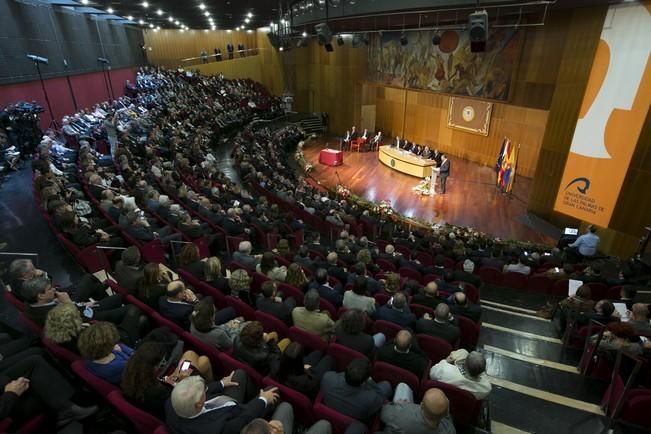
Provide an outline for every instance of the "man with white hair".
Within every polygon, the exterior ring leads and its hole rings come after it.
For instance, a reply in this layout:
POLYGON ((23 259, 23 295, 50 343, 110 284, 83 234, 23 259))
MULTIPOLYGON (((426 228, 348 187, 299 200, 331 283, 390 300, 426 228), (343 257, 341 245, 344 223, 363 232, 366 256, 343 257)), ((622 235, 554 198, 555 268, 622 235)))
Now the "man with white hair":
POLYGON ((176 384, 165 406, 165 420, 168 431, 178 434, 202 434, 239 433, 241 429, 254 419, 263 417, 267 411, 267 407, 276 403, 279 398, 276 387, 266 390, 260 390, 258 396, 245 403, 250 394, 251 385, 246 374, 242 370, 237 370, 221 380, 207 385, 200 376, 190 376, 176 384))
POLYGON ((461 349, 452 352, 446 359, 441 361, 431 368, 430 373, 430 378, 448 384, 456 386, 473 394, 476 399, 481 400, 486 398, 490 392, 492 387, 490 382, 485 374, 486 366, 486 361, 482 354, 476 351, 469 353, 465 349, 461 349))
POLYGON ((479 276, 474 274, 475 266, 474 262, 470 259, 466 259, 463 263, 463 270, 455 270, 453 274, 454 281, 458 281, 467 282, 471 284, 477 288, 479 288, 482 282, 479 276))
POLYGON ((252 245, 250 241, 246 241, 239 242, 238 251, 233 253, 233 260, 243 265, 252 270, 255 270, 261 259, 262 255, 252 255, 252 245))

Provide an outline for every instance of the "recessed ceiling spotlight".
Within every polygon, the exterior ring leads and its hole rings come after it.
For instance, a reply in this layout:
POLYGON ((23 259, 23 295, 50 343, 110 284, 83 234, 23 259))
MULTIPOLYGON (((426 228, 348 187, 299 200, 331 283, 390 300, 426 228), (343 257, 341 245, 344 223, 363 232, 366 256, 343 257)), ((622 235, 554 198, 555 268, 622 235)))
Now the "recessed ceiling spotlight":
POLYGON ((149 3, 147 1, 143 1, 142 5, 144 8, 148 8, 149 7, 149 3))
POLYGON ((250 11, 247 15, 248 18, 252 18, 253 16, 253 15, 250 11))
POLYGON ((248 24, 250 21, 249 17, 248 19, 247 17, 244 21, 246 21, 244 22, 248 24))
POLYGON ((81 3, 85 5, 86 5, 90 2, 87 0, 81 0, 81 3))
POLYGON ((209 11, 205 11, 204 14, 206 17, 210 16, 210 12, 209 11))
POLYGON ((107 10, 107 11, 109 14, 113 14, 114 11, 110 6, 107 10))
POLYGON ((251 33, 254 31, 252 29, 248 29, 247 32, 247 33, 251 33))
POLYGON ((177 19, 175 22, 174 20, 174 24, 178 26, 180 25, 180 23, 177 19))
POLYGON ((158 9, 156 13, 157 13, 157 15, 161 16, 163 15, 163 11, 162 9, 158 9))
POLYGON ((154 25, 150 23, 149 26, 149 27, 153 29, 154 27, 154 25))
POLYGON ((236 31, 239 31, 240 29, 239 25, 237 28, 236 26, 236 31))
POLYGON ((141 25, 144 25, 144 21, 141 19, 137 22, 141 25))
POLYGON ((202 2, 199 6, 200 9, 203 10, 206 8, 205 4, 203 3, 202 2))
POLYGON ((171 15, 168 19, 169 22, 174 22, 174 19, 171 15))
POLYGON ((128 17, 127 15, 127 19, 130 21, 133 21, 133 17, 134 16, 130 15, 128 17))
POLYGON ((302 33, 302 37, 305 37, 303 38, 307 37, 307 32, 305 31, 303 32, 302 33))

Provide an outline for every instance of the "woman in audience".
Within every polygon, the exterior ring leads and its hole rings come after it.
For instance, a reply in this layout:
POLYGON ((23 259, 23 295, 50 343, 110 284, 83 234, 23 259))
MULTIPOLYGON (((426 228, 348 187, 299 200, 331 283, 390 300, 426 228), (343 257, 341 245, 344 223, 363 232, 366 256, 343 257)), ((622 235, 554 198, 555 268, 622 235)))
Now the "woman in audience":
POLYGON ((289 339, 284 339, 278 343, 278 336, 276 332, 265 334, 261 323, 257 321, 253 321, 247 323, 242 329, 239 336, 234 340, 234 356, 241 361, 248 364, 258 371, 261 375, 274 374, 278 371, 281 353, 290 343, 289 339))
POLYGON ((233 319, 220 325, 216 325, 216 315, 217 311, 214 305, 212 297, 206 297, 196 304, 191 317, 191 334, 214 346, 221 351, 227 351, 232 348, 234 339, 238 336, 245 324, 241 317, 233 319))
POLYGON ((115 385, 119 385, 121 380, 123 370, 128 360, 134 352, 131 348, 119 342, 120 336, 116 327, 112 323, 106 322, 97 322, 92 324, 80 334, 78 341, 78 345, 81 356, 88 361, 86 364, 87 369, 97 376, 115 385))
POLYGON ((391 295, 396 294, 394 293, 400 292, 401 288, 401 276, 397 273, 387 273, 386 276, 385 291, 391 295))
POLYGON ((237 269, 232 272, 229 284, 232 296, 239 298, 250 306, 254 306, 251 296, 250 286, 252 281, 252 279, 245 270, 241 269, 237 269))
POLYGON ((309 281, 305 275, 303 270, 299 264, 294 262, 287 268, 287 273, 286 278, 284 282, 299 289, 304 292, 307 291, 309 281))
POLYGON ((378 266, 374 264, 372 256, 370 250, 365 248, 358 251, 356 256, 357 262, 362 262, 365 266, 367 271, 373 274, 377 274, 380 270, 378 266))
POLYGON ((44 330, 44 334, 46 338, 74 353, 78 353, 77 340, 83 328, 83 322, 78 307, 73 303, 61 303, 48 312, 45 323, 44 330))
POLYGON ((287 267, 277 265, 273 252, 265 252, 262 257, 261 261, 256 267, 256 271, 264 274, 268 277, 273 280, 284 282, 286 278, 287 271, 287 267))
POLYGON ((345 291, 343 299, 343 306, 348 309, 358 309, 370 316, 374 314, 376 309, 375 299, 367 296, 367 279, 363 276, 357 276, 354 280, 352 290, 345 291))
POLYGON ((81 248, 87 247, 93 245, 99 245, 109 247, 120 247, 124 245, 124 241, 120 237, 112 236, 108 233, 100 229, 92 229, 88 224, 80 222, 78 216, 74 212, 70 211, 62 214, 59 221, 62 232, 75 244, 81 248))
POLYGON ((221 261, 216 257, 214 256, 207 259, 203 264, 204 281, 222 293, 226 295, 230 293, 229 283, 223 274, 221 261))
MULTIPOLYGON (((572 312, 579 314, 585 312, 592 312, 594 307, 595 303, 591 298, 591 288, 587 285, 582 285, 577 290, 576 294, 568 297, 558 303, 560 319, 560 332, 564 333, 566 328, 567 318, 572 312)), ((546 309, 542 309, 542 312, 538 315, 545 317, 547 314, 546 309)), ((547 315, 551 318, 553 315, 553 310, 547 315)))
POLYGON ((204 265, 200 257, 200 252, 198 246, 193 243, 189 243, 184 245, 181 251, 177 257, 177 262, 179 267, 196 277, 198 279, 203 279, 204 275, 204 265))
POLYGON ((171 385, 191 375, 200 375, 208 382, 212 381, 212 369, 206 356, 199 356, 192 351, 187 351, 181 356, 180 363, 167 375, 162 370, 166 364, 168 354, 164 345, 154 341, 146 341, 137 349, 127 362, 122 375, 121 388, 125 396, 135 405, 159 418, 164 420, 164 409, 165 403, 170 396, 172 389, 171 385), (180 368, 183 361, 187 361, 191 363, 190 369, 181 372, 180 368), (164 381, 166 376, 168 382, 164 381))
POLYGON ((318 351, 314 351, 304 357, 304 350, 302 345, 296 342, 292 342, 288 346, 281 357, 279 369, 275 376, 275 380, 313 399, 318 392, 321 380, 324 374, 330 370, 334 370, 335 364, 334 360, 331 356, 322 354, 318 351))
POLYGON ((136 286, 136 297, 141 301, 156 310, 159 304, 159 298, 166 294, 166 286, 171 280, 169 274, 157 263, 149 263, 144 268, 143 273, 143 277, 138 280, 136 286))
POLYGON ((386 340, 385 336, 381 333, 372 336, 364 332, 366 324, 366 315, 361 311, 356 309, 352 309, 346 311, 337 322, 335 328, 336 342, 350 348, 363 354, 372 359, 376 347, 382 346, 386 340))

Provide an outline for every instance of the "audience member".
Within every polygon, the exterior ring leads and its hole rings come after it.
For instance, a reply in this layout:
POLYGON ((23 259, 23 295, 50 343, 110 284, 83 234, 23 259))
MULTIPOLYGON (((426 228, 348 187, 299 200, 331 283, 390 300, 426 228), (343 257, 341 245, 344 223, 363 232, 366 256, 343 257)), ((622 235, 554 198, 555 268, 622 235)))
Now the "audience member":
POLYGON ((278 371, 274 377, 277 381, 313 399, 319 391, 319 386, 322 378, 326 372, 334 370, 335 365, 334 360, 331 356, 322 354, 316 350, 305 356, 303 346, 296 342, 292 342, 286 348, 281 357, 278 371))
POLYGON ((411 372, 419 378, 421 378, 429 362, 429 358, 414 343, 414 336, 409 330, 401 330, 393 340, 389 341, 377 350, 377 360, 388 363, 407 370, 411 372))
POLYGON ((256 321, 246 323, 237 337, 234 342, 234 348, 233 355, 239 360, 248 364, 262 375, 270 374, 275 375, 278 371, 282 351, 287 347, 290 342, 287 338, 279 342, 278 341, 277 333, 265 334, 261 323, 256 321))
POLYGON ((97 322, 92 324, 81 333, 78 340, 78 344, 80 355, 87 360, 86 366, 89 371, 108 382, 119 386, 122 376, 122 372, 134 350, 120 342, 120 336, 116 327, 112 323, 106 322, 97 322))
MULTIPOLYGON (((441 389, 431 388, 425 392, 420 405, 414 403, 412 399, 399 398, 397 389, 394 401, 383 405, 381 412, 381 418, 385 425, 384 433, 389 434, 457 434, 449 413, 449 401, 441 389)), ((407 386, 403 383, 400 383, 396 389, 407 386)))
POLYGON ((415 329, 416 333, 422 333, 443 339, 449 343, 454 347, 456 344, 460 336, 460 329, 454 322, 448 305, 441 303, 436 307, 434 319, 427 314, 416 322, 415 329))
POLYGON ((136 284, 139 279, 143 277, 144 272, 141 263, 141 256, 138 248, 134 246, 131 246, 122 252, 121 260, 116 263, 115 270, 112 274, 120 287, 131 293, 136 289, 136 284))
POLYGON ((217 312, 212 297, 204 297, 201 301, 196 304, 192 313, 190 329, 191 334, 208 343, 214 346, 221 351, 229 351, 233 346, 234 341, 240 333, 245 324, 241 317, 231 319, 235 314, 232 308, 223 309, 219 312, 221 318, 217 319, 217 312))
POLYGON ((358 275, 354 280, 352 289, 345 292, 343 299, 343 307, 350 309, 358 309, 370 315, 374 315, 376 308, 375 299, 367 296, 367 281, 365 277, 358 275))
POLYGON ((337 322, 336 327, 336 342, 365 355, 371 359, 374 354, 377 347, 381 347, 386 341, 386 337, 381 333, 372 336, 364 332, 366 325, 366 317, 363 312, 356 309, 352 309, 344 312, 337 322))
POLYGON ((283 300, 277 294, 277 287, 275 282, 271 281, 266 281, 262 284, 261 291, 261 296, 259 296, 256 302, 256 306, 258 310, 274 316, 290 326, 292 325, 292 311, 296 306, 296 302, 293 297, 288 297, 283 300))
POLYGON ((470 303, 465 293, 461 292, 458 292, 451 296, 452 302, 450 305, 450 311, 453 315, 458 316, 460 315, 469 318, 475 322, 479 322, 481 315, 481 308, 479 305, 470 303))
POLYGON ((481 353, 474 351, 470 353, 464 349, 460 349, 452 352, 446 359, 441 361, 431 368, 430 373, 430 378, 448 384, 456 386, 473 394, 477 400, 481 400, 486 398, 490 392, 492 387, 490 382, 484 373, 486 368, 486 362, 481 353))
POLYGON ((294 308, 292 312, 292 319, 295 326, 309 332, 319 336, 324 340, 328 341, 334 330, 335 324, 327 312, 322 312, 319 310, 320 302, 320 297, 317 289, 311 289, 304 295, 304 306, 294 308))
POLYGON ((391 322, 405 328, 409 328, 413 327, 417 319, 415 315, 409 311, 406 296, 400 292, 395 294, 389 302, 385 305, 380 307, 377 311, 375 318, 379 320, 383 320, 391 322))

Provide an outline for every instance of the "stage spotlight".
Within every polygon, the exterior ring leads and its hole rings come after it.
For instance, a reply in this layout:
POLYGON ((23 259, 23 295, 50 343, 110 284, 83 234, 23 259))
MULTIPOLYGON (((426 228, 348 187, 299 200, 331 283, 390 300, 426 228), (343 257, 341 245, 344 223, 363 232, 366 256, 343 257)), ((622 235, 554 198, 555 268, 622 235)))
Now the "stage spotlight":
POLYGON ((488 36, 488 16, 486 10, 482 11, 478 11, 469 15, 468 22, 470 44, 471 46, 471 52, 484 52, 486 47, 486 43, 488 36))
POLYGON ((50 59, 31 54, 27 54, 27 58, 35 62, 35 63, 46 64, 46 65, 49 64, 49 60, 50 59))
POLYGON ((403 32, 400 37, 400 43, 402 46, 406 46, 408 44, 408 40, 407 35, 403 32))
POLYGON ((343 35, 338 35, 337 38, 337 43, 339 46, 343 46, 344 44, 344 40, 342 36, 343 35))
POLYGON ((440 45, 441 41, 441 37, 438 31, 433 35, 432 40, 432 44, 436 46, 440 45))

